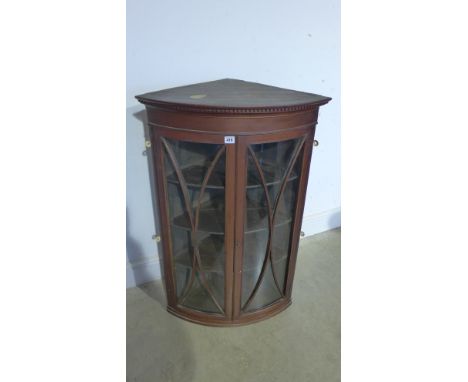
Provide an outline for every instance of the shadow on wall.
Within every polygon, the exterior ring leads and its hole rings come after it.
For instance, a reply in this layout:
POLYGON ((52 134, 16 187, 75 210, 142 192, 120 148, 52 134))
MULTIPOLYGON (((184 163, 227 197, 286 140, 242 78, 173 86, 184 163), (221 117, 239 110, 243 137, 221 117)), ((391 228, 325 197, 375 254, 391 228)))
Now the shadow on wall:
MULTIPOLYGON (((126 232, 126 244, 127 258, 132 271, 136 286, 149 282, 154 280, 154 272, 148 271, 148 264, 144 261, 145 255, 142 246, 130 233, 130 226, 131 224, 127 207, 126 232)), ((151 193, 153 216, 156 232, 160 232, 158 204, 157 205, 155 178, 154 177, 154 166, 152 152, 150 148, 142 152, 147 159, 149 180, 151 189, 151 193)), ((144 131, 145 140, 150 140, 149 128, 147 122, 145 109, 132 114, 139 121, 144 131)), ((158 245, 158 255, 159 261, 158 265, 160 269, 159 274, 164 278, 162 251, 158 245)), ((157 301, 161 300, 160 296, 164 291, 158 292, 151 290, 151 295, 152 293, 157 301)), ((162 296, 162 302, 165 306, 165 298, 162 296)))
MULTIPOLYGON (((185 323, 170 314, 166 310, 166 299, 163 280, 154 280, 154 270, 150 270, 146 261, 144 246, 131 235, 132 222, 127 209, 126 230, 126 253, 128 261, 131 267, 137 288, 127 289, 127 359, 126 368, 128 381, 193 381, 196 368, 193 345, 185 327, 185 323), (172 346, 175 342, 179 346, 172 346)), ((151 148, 141 153, 147 157, 154 219, 156 232, 159 232, 159 213, 155 196, 156 191, 153 167, 153 160, 151 148)), ((150 140, 145 111, 140 111, 132 114, 141 124, 144 131, 145 140, 150 140)), ((158 248, 159 266, 163 275, 162 268, 163 262, 161 248, 158 248)))
MULTIPOLYGON (((151 191, 151 195, 153 208, 154 219, 157 232, 159 232, 159 216, 158 205, 156 195, 156 181, 154 175, 154 165, 152 151, 149 147, 148 149, 143 152, 142 155, 145 155, 147 158, 149 174, 151 191)), ((150 141, 150 137, 149 128, 147 121, 147 116, 145 110, 141 110, 133 114, 136 119, 140 121, 144 132, 145 141, 150 141)))
POLYGON ((128 213, 127 212, 126 227, 126 251, 128 263, 130 264, 133 274, 136 286, 164 307, 166 306, 166 299, 163 287, 161 283, 154 283, 154 277, 153 273, 149 271, 146 264, 140 259, 144 258, 142 247, 130 234, 130 226, 128 213))

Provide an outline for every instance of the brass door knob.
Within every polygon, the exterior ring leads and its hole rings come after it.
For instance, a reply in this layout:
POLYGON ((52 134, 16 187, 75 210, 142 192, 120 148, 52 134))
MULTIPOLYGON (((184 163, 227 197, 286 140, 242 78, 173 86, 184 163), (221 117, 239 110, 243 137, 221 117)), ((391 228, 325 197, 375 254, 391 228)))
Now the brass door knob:
POLYGON ((153 237, 152 237, 156 242, 160 242, 161 240, 161 239, 160 235, 153 235, 153 237))
POLYGON ((147 140, 145 142, 145 147, 150 148, 151 146, 151 141, 147 140))
POLYGON ((318 146, 319 145, 319 141, 318 140, 314 140, 313 143, 314 146, 318 146))

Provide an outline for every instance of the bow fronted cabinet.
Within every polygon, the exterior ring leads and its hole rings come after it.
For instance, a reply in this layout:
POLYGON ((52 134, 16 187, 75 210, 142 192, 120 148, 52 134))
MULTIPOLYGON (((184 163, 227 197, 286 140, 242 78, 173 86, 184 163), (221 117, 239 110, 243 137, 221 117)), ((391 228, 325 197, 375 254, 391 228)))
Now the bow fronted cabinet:
POLYGON ((231 326, 254 322, 277 314, 291 305, 291 296, 310 162, 319 107, 330 101, 328 97, 232 79, 225 79, 159 91, 136 96, 137 100, 146 106, 154 165, 161 232, 160 248, 163 252, 163 271, 169 312, 184 319, 201 324, 217 326, 231 326))

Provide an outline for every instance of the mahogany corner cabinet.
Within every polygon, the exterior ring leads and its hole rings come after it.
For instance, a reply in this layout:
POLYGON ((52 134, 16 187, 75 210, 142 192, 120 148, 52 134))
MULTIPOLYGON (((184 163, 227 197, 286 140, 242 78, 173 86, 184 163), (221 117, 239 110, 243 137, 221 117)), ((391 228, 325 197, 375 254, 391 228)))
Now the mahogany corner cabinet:
POLYGON ((161 231, 157 237, 163 253, 163 273, 169 312, 179 317, 195 323, 214 326, 235 326, 259 321, 281 312, 291 304, 291 295, 312 149, 317 143, 314 139, 319 107, 329 102, 332 98, 233 79, 223 79, 214 81, 158 91, 136 96, 137 100, 145 105, 148 119, 154 168, 161 231))

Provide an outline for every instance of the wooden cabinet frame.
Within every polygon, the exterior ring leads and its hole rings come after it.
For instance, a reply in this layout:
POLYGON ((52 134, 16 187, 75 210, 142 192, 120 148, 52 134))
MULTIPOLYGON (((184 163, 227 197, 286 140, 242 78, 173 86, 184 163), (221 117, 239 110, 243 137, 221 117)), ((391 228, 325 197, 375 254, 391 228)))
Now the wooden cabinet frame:
MULTIPOLYGON (((310 103, 299 107, 295 105, 279 107, 243 109, 197 105, 187 105, 159 100, 156 96, 141 95, 136 98, 146 105, 154 166, 160 222, 161 246, 164 261, 163 270, 169 312, 179 317, 196 323, 215 326, 233 326, 255 322, 279 313, 291 304, 291 295, 311 158, 319 106, 328 102, 331 98, 319 96, 310 103), (169 203, 164 160, 165 156, 172 161, 177 174, 185 203, 189 204, 183 177, 167 144, 168 139, 178 141, 213 144, 220 145, 215 160, 208 170, 200 189, 200 200, 216 161, 221 155, 225 155, 224 214, 224 308, 220 307, 221 313, 211 313, 186 307, 178 302, 174 274, 174 261, 168 207, 169 203), (283 284, 280 289, 281 297, 272 303, 254 311, 244 310, 241 303, 244 249, 244 224, 246 217, 247 163, 249 156, 258 170, 267 201, 269 229, 267 246, 271 247, 276 207, 268 197, 268 188, 259 165, 250 145, 293 140, 298 142, 288 166, 290 172, 295 160, 301 160, 294 214, 291 225, 289 251, 283 284), (225 143, 225 136, 235 137, 235 143, 225 143)), ((196 236, 199 206, 192 212, 190 203, 191 236, 196 236)), ((267 248, 259 280, 263 277, 269 253, 267 248)), ((284 191, 289 175, 288 172, 282 181, 278 196, 284 191)), ((197 253, 192 254, 194 267, 198 267, 197 253)), ((257 282, 252 294, 256 293, 261 283, 257 282)), ((251 294, 245 305, 253 299, 251 294)), ((270 258, 272 270, 274 262, 270 258)), ((192 268, 191 279, 195 272, 192 268)))

